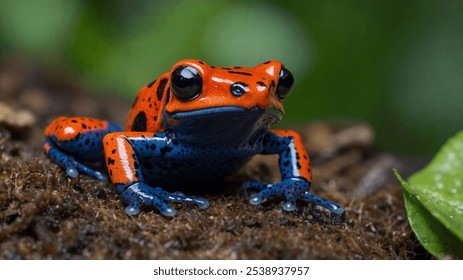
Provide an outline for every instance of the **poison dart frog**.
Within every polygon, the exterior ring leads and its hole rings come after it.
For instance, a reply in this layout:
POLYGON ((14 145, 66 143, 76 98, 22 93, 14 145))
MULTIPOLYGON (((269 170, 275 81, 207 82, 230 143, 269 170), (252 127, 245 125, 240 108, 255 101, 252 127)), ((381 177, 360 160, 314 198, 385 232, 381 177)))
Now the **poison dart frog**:
POLYGON ((99 180, 107 179, 106 175, 86 165, 87 161, 105 161, 109 176, 121 198, 128 204, 124 212, 130 215, 137 215, 142 205, 153 205, 162 215, 173 216, 177 211, 170 206, 170 202, 190 202, 205 210, 210 204, 206 199, 184 195, 180 192, 170 192, 165 190, 194 183, 219 179, 235 172, 255 154, 278 154, 281 177, 281 182, 269 183, 251 181, 243 184, 244 188, 258 191, 250 199, 250 204, 257 205, 272 196, 284 197, 283 210, 290 211, 296 210, 296 200, 301 199, 326 208, 337 215, 345 211, 337 204, 309 193, 312 179, 311 163, 300 136, 292 130, 269 130, 270 126, 280 120, 284 113, 282 102, 290 93, 294 80, 290 71, 278 61, 272 60, 253 67, 215 67, 198 60, 188 59, 176 63, 170 70, 142 88, 139 92, 128 115, 125 128, 108 121, 84 117, 58 117, 45 130, 44 150, 49 157, 66 171, 68 176, 75 177, 80 173, 92 176, 99 180))

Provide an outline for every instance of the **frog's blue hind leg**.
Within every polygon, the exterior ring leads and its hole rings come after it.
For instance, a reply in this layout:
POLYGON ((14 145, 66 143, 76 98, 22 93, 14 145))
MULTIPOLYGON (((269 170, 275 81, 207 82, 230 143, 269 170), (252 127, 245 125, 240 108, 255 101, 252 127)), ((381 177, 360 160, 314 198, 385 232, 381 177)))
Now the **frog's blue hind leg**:
POLYGON ((55 120, 46 128, 45 133, 46 139, 43 147, 46 154, 58 165, 66 170, 66 174, 71 177, 77 177, 80 173, 92 176, 99 180, 107 180, 107 176, 81 163, 84 161, 88 162, 103 161, 104 157, 102 140, 105 135, 111 132, 123 130, 120 126, 116 124, 91 118, 77 117, 60 117, 55 120))
POLYGON ((107 176, 106 176, 100 172, 86 166, 78 161, 72 156, 69 155, 64 152, 49 140, 46 140, 44 144, 44 149, 48 155, 56 164, 65 169, 66 173, 69 177, 78 177, 79 173, 84 174, 95 177, 97 179, 102 181, 107 180, 107 176))

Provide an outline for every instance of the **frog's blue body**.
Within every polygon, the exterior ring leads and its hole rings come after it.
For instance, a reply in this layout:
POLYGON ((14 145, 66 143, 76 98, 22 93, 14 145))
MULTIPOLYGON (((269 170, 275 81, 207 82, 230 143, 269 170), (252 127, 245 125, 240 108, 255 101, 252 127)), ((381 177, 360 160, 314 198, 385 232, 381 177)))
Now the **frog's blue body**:
POLYGON ((238 107, 224 107, 201 110, 193 112, 172 114, 168 116, 174 123, 165 122, 166 131, 162 133, 157 133, 153 138, 129 138, 133 144, 135 155, 143 155, 138 159, 141 163, 140 168, 144 181, 152 182, 165 187, 173 187, 196 182, 214 181, 234 173, 254 155, 258 154, 262 149, 262 140, 267 130, 268 124, 263 119, 267 118, 264 111, 257 108, 247 111, 238 107))
POLYGON ((51 158, 64 168, 69 176, 77 176, 79 172, 91 175, 99 179, 105 179, 102 174, 83 165, 80 160, 97 160, 97 152, 104 150, 109 175, 121 197, 130 205, 125 209, 128 214, 137 214, 141 205, 153 205, 164 215, 171 216, 176 212, 166 202, 193 202, 201 208, 209 207, 206 199, 187 196, 181 193, 170 193, 164 190, 200 182, 217 180, 235 172, 255 154, 279 154, 281 182, 273 184, 254 182, 245 183, 244 187, 259 190, 258 194, 251 198, 251 204, 258 204, 268 197, 276 195, 285 197, 286 202, 282 207, 288 211, 294 210, 298 197, 320 205, 339 215, 344 210, 336 204, 310 194, 311 171, 310 162, 299 135, 292 131, 269 130, 269 126, 280 120, 284 112, 281 101, 289 92, 293 82, 291 74, 278 61, 270 61, 253 68, 216 68, 196 60, 185 60, 174 65, 171 72, 165 74, 141 90, 128 117, 125 131, 116 125, 103 121, 87 118, 61 118, 50 124, 45 133, 47 137, 44 148, 51 158))

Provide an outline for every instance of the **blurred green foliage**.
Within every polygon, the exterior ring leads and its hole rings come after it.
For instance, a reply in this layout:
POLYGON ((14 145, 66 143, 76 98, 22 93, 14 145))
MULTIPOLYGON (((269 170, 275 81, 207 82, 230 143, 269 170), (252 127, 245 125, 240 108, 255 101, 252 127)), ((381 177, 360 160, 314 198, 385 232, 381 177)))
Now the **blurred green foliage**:
POLYGON ((434 153, 450 135, 461 129, 463 122, 463 1, 455 0, 363 1, 359 0, 301 1, 269 0, 265 1, 211 0, 138 1, 18 0, 0 0, 0 53, 19 55, 49 67, 70 69, 90 87, 107 90, 133 98, 140 87, 169 69, 172 64, 181 59, 190 57, 204 60, 213 65, 253 65, 269 59, 281 59, 296 77, 296 85, 292 95, 286 101, 285 124, 318 119, 342 119, 365 120, 373 124, 377 133, 377 141, 381 148, 403 153, 434 153))

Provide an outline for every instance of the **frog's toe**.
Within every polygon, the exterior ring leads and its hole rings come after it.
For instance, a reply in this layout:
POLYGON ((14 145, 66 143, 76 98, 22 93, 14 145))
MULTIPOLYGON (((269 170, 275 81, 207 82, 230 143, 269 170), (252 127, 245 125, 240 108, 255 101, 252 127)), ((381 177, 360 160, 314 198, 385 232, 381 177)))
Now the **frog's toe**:
POLYGON ((107 181, 108 179, 108 177, 100 172, 99 171, 95 171, 94 173, 94 177, 99 180, 102 181, 107 181))
POLYGON ((251 205, 258 205, 262 203, 267 198, 275 196, 284 197, 286 202, 282 206, 283 210, 288 211, 294 211, 296 208, 296 200, 300 198, 304 192, 310 189, 310 183, 304 180, 296 179, 286 179, 278 183, 273 184, 258 182, 249 182, 245 183, 244 187, 255 189, 259 189, 259 192, 251 197, 249 201, 251 205))
POLYGON ((72 157, 67 158, 63 163, 66 173, 69 177, 74 177, 72 178, 78 177, 79 174, 83 174, 91 176, 101 181, 105 181, 109 178, 105 175, 100 172, 88 167, 85 165, 79 162, 72 157))
POLYGON ((207 209, 209 206, 209 201, 207 199, 199 197, 200 198, 195 198, 195 202, 194 202, 197 207, 201 209, 207 209))
MULTIPOLYGON (((75 165, 76 173, 78 173, 88 175, 93 177, 97 179, 97 180, 104 181, 108 180, 108 177, 102 173, 91 168, 90 168, 83 164, 79 162, 75 161, 75 165)), ((66 169, 67 174, 71 177, 74 177, 69 174, 69 169, 66 169)))
POLYGON ((209 207, 209 202, 207 199, 200 197, 193 197, 184 195, 182 192, 175 192, 173 193, 166 193, 166 200, 173 202, 177 202, 181 203, 182 202, 193 203, 198 206, 197 207, 201 209, 205 209, 209 207))
POLYGON ((76 168, 74 167, 67 167, 66 170, 66 174, 70 177, 74 177, 72 178, 78 177, 79 174, 76 168))
POLYGON ((286 200, 286 201, 282 206, 283 210, 288 211, 294 211, 296 208, 296 200, 300 197, 302 193, 307 187, 307 185, 294 184, 296 185, 285 186, 284 192, 284 196, 286 200))
POLYGON ((126 207, 125 210, 126 214, 131 215, 129 216, 138 215, 140 211, 140 204, 136 201, 126 207))
POLYGON ((314 195, 308 192, 305 192, 301 198, 307 201, 323 207, 328 209, 331 212, 337 214, 341 214, 344 212, 344 208, 337 204, 333 202, 314 195))
POLYGON ((160 210, 160 213, 164 216, 171 217, 175 216, 177 211, 175 209, 168 207, 163 210, 160 210))
POLYGON ((187 196, 180 192, 169 193, 159 187, 152 187, 142 182, 138 182, 134 183, 130 183, 126 185, 117 185, 116 188, 122 199, 130 205, 125 210, 128 215, 135 215, 139 213, 139 208, 143 205, 153 205, 162 215, 171 217, 176 215, 176 211, 174 208, 170 207, 168 203, 170 202, 183 203, 181 202, 193 203, 201 209, 206 209, 209 205, 208 199, 203 198, 199 198, 187 196))
POLYGON ((282 209, 289 212, 292 211, 294 211, 296 208, 296 204, 288 201, 289 202, 285 202, 282 206, 282 209))
POLYGON ((263 201, 263 197, 260 193, 258 194, 257 194, 251 197, 249 201, 250 203, 250 204, 254 205, 258 205, 262 203, 263 201))

